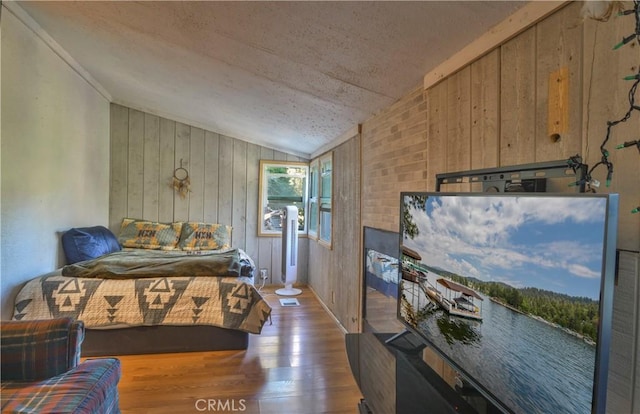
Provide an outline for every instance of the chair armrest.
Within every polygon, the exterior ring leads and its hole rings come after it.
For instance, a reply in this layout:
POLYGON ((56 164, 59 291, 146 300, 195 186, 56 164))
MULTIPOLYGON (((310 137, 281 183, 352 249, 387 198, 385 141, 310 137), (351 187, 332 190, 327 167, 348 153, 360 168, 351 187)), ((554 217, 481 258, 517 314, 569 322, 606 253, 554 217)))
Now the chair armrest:
POLYGON ((80 358, 81 344, 84 338, 84 324, 80 321, 75 321, 69 318, 60 318, 49 320, 19 321, 1 321, 0 326, 0 333, 1 341, 0 348, 1 380, 28 381, 34 381, 49 378, 61 374, 78 365, 80 358))

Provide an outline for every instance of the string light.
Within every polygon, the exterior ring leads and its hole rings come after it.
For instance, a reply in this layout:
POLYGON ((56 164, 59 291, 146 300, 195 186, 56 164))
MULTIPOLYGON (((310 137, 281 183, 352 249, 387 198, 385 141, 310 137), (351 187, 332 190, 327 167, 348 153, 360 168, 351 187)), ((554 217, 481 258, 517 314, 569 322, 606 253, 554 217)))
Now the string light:
MULTIPOLYGON (((613 173, 613 164, 609 159, 609 152, 605 147, 611 136, 612 128, 621 123, 625 122, 630 118, 633 111, 640 111, 640 105, 635 104, 635 98, 636 92, 640 83, 640 65, 639 65, 637 74, 625 76, 624 80, 634 81, 629 91, 628 97, 629 103, 629 108, 622 118, 612 121, 607 121, 607 129, 605 137, 600 147, 601 159, 588 170, 587 177, 587 183, 594 181, 591 178, 593 172, 598 166, 603 166, 607 167, 606 186, 610 186, 613 173)), ((633 0, 634 8, 631 10, 625 10, 618 13, 619 17, 634 14, 636 23, 635 28, 635 32, 631 35, 624 37, 622 41, 615 45, 612 49, 616 50, 629 43, 635 39, 640 46, 640 4, 639 0, 633 0)), ((617 149, 627 148, 636 145, 640 151, 640 143, 637 141, 628 141, 623 144, 617 145, 617 149)))

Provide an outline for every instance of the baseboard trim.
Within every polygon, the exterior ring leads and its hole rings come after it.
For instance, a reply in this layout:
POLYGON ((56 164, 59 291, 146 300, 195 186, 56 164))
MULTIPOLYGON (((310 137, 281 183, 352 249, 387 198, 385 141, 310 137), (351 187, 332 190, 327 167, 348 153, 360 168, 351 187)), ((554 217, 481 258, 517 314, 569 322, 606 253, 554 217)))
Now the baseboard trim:
POLYGON ((315 295, 318 300, 320 304, 343 332, 345 335, 350 332, 346 329, 340 322, 335 315, 328 307, 313 288, 309 285, 305 286, 315 295))

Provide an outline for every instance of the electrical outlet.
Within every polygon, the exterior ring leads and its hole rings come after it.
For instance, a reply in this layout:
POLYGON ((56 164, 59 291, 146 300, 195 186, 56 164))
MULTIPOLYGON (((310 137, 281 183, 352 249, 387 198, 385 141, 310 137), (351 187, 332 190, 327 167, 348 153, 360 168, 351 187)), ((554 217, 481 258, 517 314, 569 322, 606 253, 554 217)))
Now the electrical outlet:
POLYGON ((264 280, 268 278, 268 272, 266 268, 261 268, 260 271, 260 277, 263 281, 264 280))

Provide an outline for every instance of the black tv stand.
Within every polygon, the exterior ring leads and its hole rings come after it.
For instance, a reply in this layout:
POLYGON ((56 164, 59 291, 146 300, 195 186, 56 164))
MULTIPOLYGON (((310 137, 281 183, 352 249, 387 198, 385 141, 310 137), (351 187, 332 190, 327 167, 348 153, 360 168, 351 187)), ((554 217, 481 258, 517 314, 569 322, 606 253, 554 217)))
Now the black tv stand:
POLYGON ((384 414, 414 414, 418 413, 439 414, 451 414, 488 412, 492 411, 478 410, 457 392, 423 361, 421 351, 424 347, 409 330, 396 334, 382 334, 366 333, 346 335, 347 354, 352 371, 364 398, 359 407, 361 413, 384 414))

